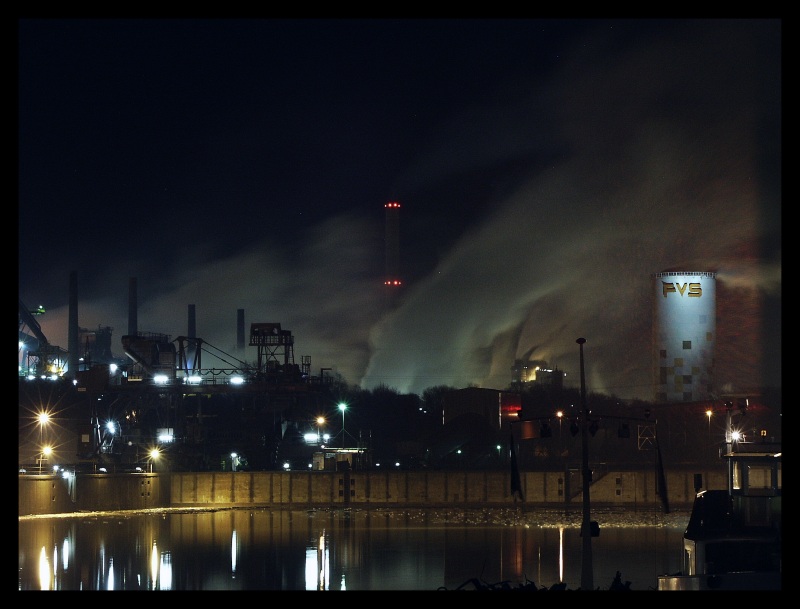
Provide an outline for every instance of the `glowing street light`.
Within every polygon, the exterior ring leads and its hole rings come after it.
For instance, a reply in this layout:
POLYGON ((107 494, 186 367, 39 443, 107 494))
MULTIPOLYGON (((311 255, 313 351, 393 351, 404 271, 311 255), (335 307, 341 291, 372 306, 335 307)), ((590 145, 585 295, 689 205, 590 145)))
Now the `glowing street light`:
MULTIPOLYGON (((37 419, 40 431, 40 438, 39 443, 40 447, 43 446, 44 442, 43 434, 44 426, 48 424, 50 420, 50 415, 47 411, 42 411, 37 415, 37 419)), ((40 454, 40 459, 39 470, 40 474, 42 469, 42 464, 43 454, 40 454)))
POLYGON ((711 418, 713 413, 709 407, 705 412, 708 422, 707 439, 707 443, 710 449, 713 453, 713 447, 711 442, 710 425, 711 418))
POLYGON ((316 420, 316 421, 318 428, 318 443, 322 443, 321 427, 325 425, 326 421, 326 419, 322 416, 318 416, 316 420))
POLYGON ((342 448, 346 447, 345 446, 345 412, 348 406, 344 403, 340 403, 338 406, 342 413, 342 448))
POLYGON ((53 450, 51 446, 47 445, 42 448, 42 450, 39 461, 39 473, 42 474, 43 461, 47 458, 52 454, 53 450))
POLYGON ((153 462, 159 459, 160 455, 160 452, 158 448, 153 448, 148 452, 150 471, 152 474, 153 470, 153 462))
POLYGON ((50 414, 45 411, 41 411, 37 416, 37 418, 40 430, 40 445, 43 441, 43 429, 45 425, 49 423, 50 418, 50 414))

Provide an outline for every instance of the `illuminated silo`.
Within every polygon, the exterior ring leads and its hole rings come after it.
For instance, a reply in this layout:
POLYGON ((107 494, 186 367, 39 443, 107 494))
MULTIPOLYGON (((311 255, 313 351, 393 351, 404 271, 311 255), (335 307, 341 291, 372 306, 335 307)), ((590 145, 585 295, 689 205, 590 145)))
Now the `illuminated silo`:
POLYGON ((713 377, 716 331, 716 289, 714 272, 662 272, 654 275, 655 300, 653 333, 655 401, 660 403, 702 401, 710 399, 714 391, 713 377))

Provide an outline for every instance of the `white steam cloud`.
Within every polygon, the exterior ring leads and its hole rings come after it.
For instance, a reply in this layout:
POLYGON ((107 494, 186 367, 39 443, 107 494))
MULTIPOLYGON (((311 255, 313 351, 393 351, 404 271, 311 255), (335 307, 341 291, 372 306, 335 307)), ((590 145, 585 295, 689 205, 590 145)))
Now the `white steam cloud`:
MULTIPOLYGON (((507 388, 514 360, 526 354, 567 372, 568 384, 577 385, 579 352, 575 340, 584 336, 588 390, 644 399, 653 398, 651 356, 652 274, 665 270, 716 271, 718 285, 749 291, 752 316, 760 317, 763 298, 781 296, 780 250, 764 255, 761 241, 780 232, 780 194, 759 161, 761 112, 756 102, 765 87, 747 27, 734 24, 707 28, 692 21, 669 39, 648 41, 633 51, 597 52, 602 39, 586 39, 547 83, 513 82, 497 105, 468 108, 442 129, 442 134, 422 153, 397 191, 404 206, 401 218, 401 258, 414 249, 414 240, 431 237, 407 232, 415 192, 463 176, 551 153, 552 162, 496 189, 487 183, 485 208, 493 210, 475 224, 387 309, 379 277, 383 259, 382 217, 337 216, 314 228, 291 253, 265 243, 237 256, 212 262, 218 255, 192 253, 162 269, 121 261, 96 286, 79 283, 81 326, 111 325, 116 338, 127 332, 127 277, 139 278, 138 329, 178 335, 187 332, 187 304, 196 304, 197 336, 225 351, 234 350, 237 309, 245 309, 245 322, 279 322, 295 336, 295 359, 310 355, 314 375, 323 367, 332 368, 349 382, 371 388, 381 384, 415 394, 435 385, 507 388)), ((762 361, 750 366, 716 370, 720 385, 759 385, 762 361)), ((66 345, 67 309, 57 309, 42 318, 43 329, 53 343, 66 345)), ((757 331, 724 348, 750 361, 753 357, 747 341, 758 336, 757 331)), ((724 337, 726 320, 721 314, 718 324, 724 337)), ((250 346, 244 359, 256 358, 250 346)), ((426 227, 434 237, 439 227, 426 227)))

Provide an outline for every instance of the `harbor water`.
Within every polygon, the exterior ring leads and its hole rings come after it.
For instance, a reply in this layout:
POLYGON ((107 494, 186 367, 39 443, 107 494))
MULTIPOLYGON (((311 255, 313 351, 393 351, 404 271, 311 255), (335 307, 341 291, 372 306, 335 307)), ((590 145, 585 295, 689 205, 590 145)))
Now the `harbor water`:
MULTIPOLYGON (((480 585, 550 588, 560 584, 574 590, 581 588, 583 549, 580 512, 513 508, 505 509, 325 509, 303 510, 178 508, 19 517, 19 590, 267 590, 278 591, 323 590, 473 590, 480 585)), ((601 530, 591 541, 593 589, 608 589, 617 573, 631 590, 656 590, 658 576, 681 569, 682 536, 690 515, 684 511, 668 513, 611 509, 591 513, 601 530)))

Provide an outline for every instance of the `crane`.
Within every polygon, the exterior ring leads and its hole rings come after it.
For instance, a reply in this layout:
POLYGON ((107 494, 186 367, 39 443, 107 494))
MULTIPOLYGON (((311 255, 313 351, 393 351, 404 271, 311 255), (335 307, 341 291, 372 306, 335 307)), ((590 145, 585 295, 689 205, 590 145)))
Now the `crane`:
POLYGON ((63 371, 67 361, 67 351, 49 343, 36 317, 45 313, 44 307, 40 306, 32 311, 20 298, 19 303, 19 370, 21 375, 36 374, 48 372, 52 372, 60 375, 63 371))

